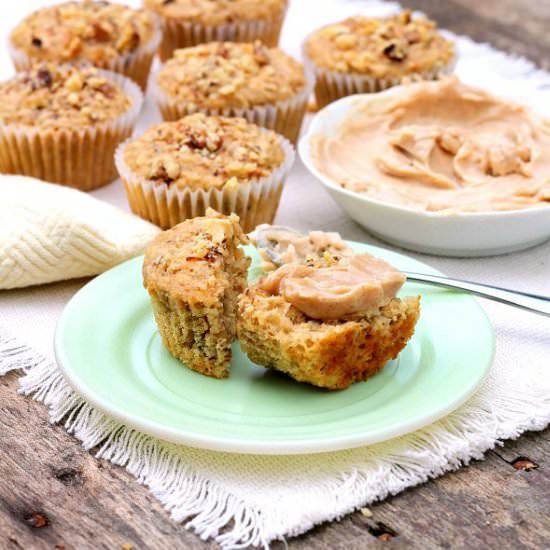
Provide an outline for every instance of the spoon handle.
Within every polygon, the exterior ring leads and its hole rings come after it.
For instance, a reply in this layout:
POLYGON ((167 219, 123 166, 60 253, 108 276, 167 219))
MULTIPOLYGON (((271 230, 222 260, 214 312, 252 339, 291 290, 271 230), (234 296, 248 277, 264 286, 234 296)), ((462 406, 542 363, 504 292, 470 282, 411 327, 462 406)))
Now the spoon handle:
POLYGON ((494 286, 482 284, 439 276, 413 273, 405 273, 408 280, 422 283, 424 282, 431 285, 467 291, 475 295, 519 308, 550 317, 550 296, 544 296, 515 291, 494 286))

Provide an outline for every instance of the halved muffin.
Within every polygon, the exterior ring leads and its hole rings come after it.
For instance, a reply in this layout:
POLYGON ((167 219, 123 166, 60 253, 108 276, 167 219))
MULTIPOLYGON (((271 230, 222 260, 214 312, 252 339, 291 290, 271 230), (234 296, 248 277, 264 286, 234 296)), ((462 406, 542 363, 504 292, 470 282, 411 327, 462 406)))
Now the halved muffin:
POLYGON ((365 380, 380 371, 389 360, 396 358, 413 334, 419 314, 420 297, 396 298, 396 293, 405 281, 405 276, 385 262, 367 254, 343 257, 333 263, 330 259, 311 265, 288 264, 271 273, 249 288, 240 296, 238 304, 237 332, 241 347, 253 362, 285 373, 299 381, 330 389, 343 389, 355 382, 365 380))
POLYGON ((248 268, 250 260, 239 245, 247 241, 236 215, 222 216, 209 208, 206 216, 188 220, 157 236, 146 250, 143 268, 144 285, 150 295, 157 324, 165 346, 172 355, 197 372, 217 378, 226 378, 229 374, 229 367, 231 359, 231 345, 236 333, 235 322, 237 297, 245 288, 248 268))

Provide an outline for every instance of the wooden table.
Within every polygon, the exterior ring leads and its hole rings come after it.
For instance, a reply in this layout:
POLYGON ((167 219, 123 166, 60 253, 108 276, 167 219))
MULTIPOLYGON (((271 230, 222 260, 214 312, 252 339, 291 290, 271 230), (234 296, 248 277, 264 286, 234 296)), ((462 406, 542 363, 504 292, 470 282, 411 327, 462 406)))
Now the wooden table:
MULTIPOLYGON (((16 394, 16 375, 10 375, 0 380, 0 549, 137 549, 216 548, 217 544, 201 542, 196 536, 170 520, 156 499, 124 470, 94 458, 61 428, 49 426, 44 406, 16 394)), ((321 526, 290 542, 290 549, 334 549, 351 550, 387 546, 393 548, 550 548, 550 429, 540 433, 528 434, 498 450, 487 453, 487 459, 370 507, 372 517, 357 512, 339 522, 321 526)), ((410 0, 408 6, 425 11, 444 27, 530 58, 541 66, 550 69, 550 0, 410 0)))

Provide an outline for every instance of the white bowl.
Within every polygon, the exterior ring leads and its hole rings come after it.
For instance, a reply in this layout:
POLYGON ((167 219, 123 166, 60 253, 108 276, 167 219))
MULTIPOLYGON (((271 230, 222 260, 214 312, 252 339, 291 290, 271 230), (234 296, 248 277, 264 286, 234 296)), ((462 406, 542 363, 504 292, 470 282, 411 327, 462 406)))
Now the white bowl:
POLYGON ((353 113, 354 109, 368 101, 399 92, 397 87, 375 94, 363 94, 346 97, 329 105, 315 115, 306 134, 299 142, 299 154, 306 167, 326 188, 332 197, 344 210, 347 214, 373 234, 383 240, 407 249, 436 255, 466 257, 473 257, 503 254, 528 248, 550 239, 550 205, 519 210, 500 212, 446 214, 435 212, 427 212, 383 202, 344 188, 318 171, 311 157, 310 147, 311 137, 316 134, 334 135, 342 121, 353 113))

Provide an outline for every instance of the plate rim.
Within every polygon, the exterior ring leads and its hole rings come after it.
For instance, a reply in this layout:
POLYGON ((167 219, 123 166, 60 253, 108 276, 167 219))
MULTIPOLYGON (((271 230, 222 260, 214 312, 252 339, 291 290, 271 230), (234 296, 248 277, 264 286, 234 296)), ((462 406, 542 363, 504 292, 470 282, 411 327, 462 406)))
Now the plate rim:
MULTIPOLYGON (((176 429, 164 426, 158 422, 136 417, 124 411, 81 382, 66 355, 62 341, 63 329, 79 295, 102 281, 106 276, 128 264, 139 262, 143 256, 138 256, 115 266, 91 280, 75 293, 65 306, 56 326, 54 337, 54 354, 58 366, 68 384, 81 398, 107 416, 128 428, 168 442, 212 451, 242 454, 279 455, 313 454, 346 450, 379 443, 414 432, 440 420, 458 408, 471 398, 486 380, 495 357, 496 343, 494 328, 485 310, 473 296, 468 296, 476 306, 491 337, 489 355, 486 365, 481 366, 483 372, 470 389, 448 402, 434 413, 422 415, 414 421, 407 421, 394 428, 380 428, 372 432, 362 432, 340 436, 331 436, 329 440, 317 439, 295 439, 272 441, 228 438, 223 436, 201 435, 184 427, 176 429)), ((346 240, 351 245, 367 246, 375 253, 379 250, 406 257, 423 264, 434 274, 444 274, 425 263, 400 252, 356 241, 346 240)))

